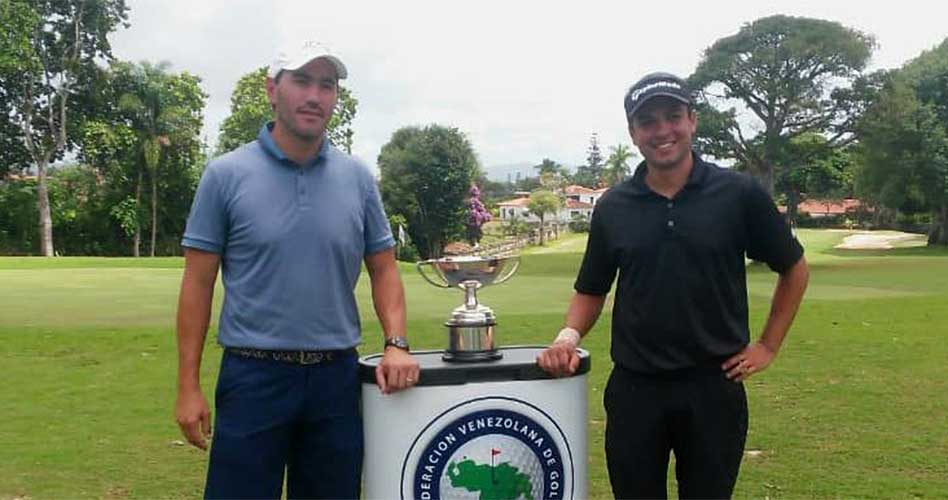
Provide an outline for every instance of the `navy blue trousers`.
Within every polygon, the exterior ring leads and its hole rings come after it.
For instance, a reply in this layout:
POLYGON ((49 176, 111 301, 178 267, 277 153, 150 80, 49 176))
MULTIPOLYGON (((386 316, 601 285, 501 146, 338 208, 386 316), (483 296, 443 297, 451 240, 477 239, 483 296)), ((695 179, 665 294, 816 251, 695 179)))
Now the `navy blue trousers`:
POLYGON ((204 498, 281 498, 285 478, 288 498, 359 498, 363 450, 362 423, 360 411, 360 383, 358 377, 356 353, 328 363, 303 366, 275 361, 243 358, 224 352, 215 397, 215 422, 204 498))
POLYGON ((730 498, 737 479, 745 444, 748 421, 747 400, 743 384, 728 380, 718 366, 703 367, 655 376, 636 374, 617 366, 610 376, 604 396, 607 415, 605 449, 611 485, 615 498, 667 498, 666 486, 670 451, 675 454, 679 498, 730 498))

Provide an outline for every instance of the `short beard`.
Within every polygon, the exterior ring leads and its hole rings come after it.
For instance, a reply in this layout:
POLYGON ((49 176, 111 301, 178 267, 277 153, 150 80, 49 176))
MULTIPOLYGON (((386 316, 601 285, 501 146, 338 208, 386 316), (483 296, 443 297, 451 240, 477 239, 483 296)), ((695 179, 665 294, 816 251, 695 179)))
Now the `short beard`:
POLYGON ((301 130, 297 127, 296 127, 292 118, 286 118, 283 114, 278 112, 277 115, 277 119, 286 131, 297 138, 306 141, 314 141, 322 137, 325 132, 325 127, 319 132, 313 133, 305 130, 301 130))

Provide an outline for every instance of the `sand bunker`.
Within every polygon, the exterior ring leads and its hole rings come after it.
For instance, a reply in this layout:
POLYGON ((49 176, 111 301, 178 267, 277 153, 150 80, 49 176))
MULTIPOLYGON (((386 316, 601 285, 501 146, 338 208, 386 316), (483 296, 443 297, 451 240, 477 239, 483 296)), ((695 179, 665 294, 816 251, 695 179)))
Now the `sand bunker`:
POLYGON ((912 241, 918 241, 921 245, 925 244, 924 236, 910 233, 888 232, 867 232, 850 235, 844 238, 843 242, 835 247, 839 249, 890 249, 895 248, 897 243, 912 241))

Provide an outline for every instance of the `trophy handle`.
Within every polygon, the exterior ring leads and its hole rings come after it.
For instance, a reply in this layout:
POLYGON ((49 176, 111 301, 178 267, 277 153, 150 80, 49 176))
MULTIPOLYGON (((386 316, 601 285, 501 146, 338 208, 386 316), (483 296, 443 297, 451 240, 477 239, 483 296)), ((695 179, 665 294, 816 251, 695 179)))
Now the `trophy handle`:
POLYGON ((520 263, 520 258, 521 257, 517 256, 514 261, 513 265, 509 269, 509 271, 502 275, 493 282, 494 285, 503 283, 511 278, 515 273, 519 267, 520 263))
POLYGON ((434 262, 433 260, 428 260, 422 261, 416 263, 417 270, 426 281, 435 286, 441 288, 452 288, 446 281, 440 283, 433 280, 427 275, 423 268, 426 265, 432 266, 434 262))

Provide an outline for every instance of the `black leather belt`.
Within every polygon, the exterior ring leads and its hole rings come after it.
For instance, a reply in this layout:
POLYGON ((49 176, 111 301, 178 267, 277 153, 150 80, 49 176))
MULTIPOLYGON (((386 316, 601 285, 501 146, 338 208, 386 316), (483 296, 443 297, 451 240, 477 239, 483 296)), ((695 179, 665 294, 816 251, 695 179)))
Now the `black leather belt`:
POLYGON ((239 348, 229 347, 224 350, 230 354, 246 358, 278 361, 292 364, 311 365, 330 362, 348 356, 357 354, 355 349, 333 350, 309 351, 302 350, 298 351, 272 350, 265 350, 249 348, 239 348))

